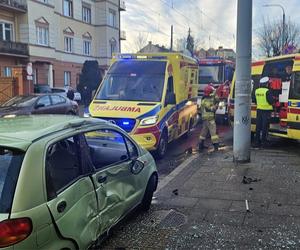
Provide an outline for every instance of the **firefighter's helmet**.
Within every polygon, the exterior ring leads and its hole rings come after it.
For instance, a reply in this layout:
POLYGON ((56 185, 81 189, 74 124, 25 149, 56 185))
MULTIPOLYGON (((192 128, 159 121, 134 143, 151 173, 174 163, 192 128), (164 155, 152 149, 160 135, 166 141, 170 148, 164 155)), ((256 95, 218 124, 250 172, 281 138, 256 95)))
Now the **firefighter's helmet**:
POLYGON ((204 88, 204 96, 208 96, 207 97, 211 95, 215 91, 214 87, 210 84, 208 85, 204 88))

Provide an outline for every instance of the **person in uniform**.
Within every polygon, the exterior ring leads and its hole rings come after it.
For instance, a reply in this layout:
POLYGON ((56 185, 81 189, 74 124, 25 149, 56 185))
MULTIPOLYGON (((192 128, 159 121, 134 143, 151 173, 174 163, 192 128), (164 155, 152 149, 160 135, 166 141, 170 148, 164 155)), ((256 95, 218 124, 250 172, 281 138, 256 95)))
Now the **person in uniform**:
POLYGON ((255 147, 264 146, 268 145, 267 138, 268 134, 269 122, 273 108, 272 103, 273 105, 273 97, 271 92, 268 87, 269 85, 269 77, 263 77, 260 81, 260 86, 255 91, 255 102, 257 106, 256 124, 256 128, 255 147))
POLYGON ((212 142, 214 147, 215 152, 219 149, 219 138, 216 131, 215 113, 217 109, 218 103, 218 101, 215 95, 215 90, 212 85, 208 85, 204 90, 204 95, 201 101, 201 106, 200 110, 203 122, 202 127, 201 133, 199 139, 199 151, 202 151, 204 148, 204 142, 207 136, 208 132, 210 133, 212 142))
POLYGON ((292 67, 291 65, 287 65, 285 68, 285 73, 282 78, 282 81, 290 81, 292 76, 292 67))

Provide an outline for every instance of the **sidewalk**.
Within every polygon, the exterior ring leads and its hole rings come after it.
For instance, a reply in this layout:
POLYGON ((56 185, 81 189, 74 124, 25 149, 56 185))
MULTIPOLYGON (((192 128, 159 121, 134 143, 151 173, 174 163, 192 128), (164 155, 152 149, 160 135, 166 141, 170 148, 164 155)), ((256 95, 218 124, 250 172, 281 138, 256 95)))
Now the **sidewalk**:
POLYGON ((104 249, 236 249, 300 249, 300 150, 291 153, 278 149, 270 149, 252 150, 251 163, 235 166, 232 160, 232 148, 228 148, 223 151, 211 154, 204 153, 193 155, 189 163, 181 166, 167 178, 163 180, 153 202, 152 210, 148 213, 126 221, 114 231, 112 236, 104 244, 104 249), (246 210, 246 199, 248 203, 249 211, 246 210))

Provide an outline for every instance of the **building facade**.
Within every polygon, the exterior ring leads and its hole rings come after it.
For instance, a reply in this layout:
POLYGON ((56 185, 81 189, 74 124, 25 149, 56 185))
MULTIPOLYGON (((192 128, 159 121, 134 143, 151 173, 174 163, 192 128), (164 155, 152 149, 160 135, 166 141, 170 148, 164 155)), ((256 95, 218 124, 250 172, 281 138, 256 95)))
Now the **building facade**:
POLYGON ((27 62, 31 62, 33 67, 33 83, 38 84, 47 84, 58 87, 69 86, 76 87, 79 81, 79 77, 84 61, 89 60, 97 60, 101 68, 106 69, 108 66, 113 52, 120 52, 120 42, 124 37, 124 33, 120 31, 120 12, 125 9, 125 1, 115 0, 15 0, 3 0, 4 4, 0 5, 0 20, 6 20, 2 26, 2 38, 0 44, 0 51, 1 55, 0 64, 1 70, 5 73, 9 73, 5 67, 12 67, 15 65, 26 65, 27 62), (19 48, 24 53, 15 52, 8 55, 3 59, 3 52, 1 42, 14 44, 14 46, 19 48), (16 3, 15 6, 6 6, 12 2, 16 3), (12 34, 9 33, 9 27, 12 34))

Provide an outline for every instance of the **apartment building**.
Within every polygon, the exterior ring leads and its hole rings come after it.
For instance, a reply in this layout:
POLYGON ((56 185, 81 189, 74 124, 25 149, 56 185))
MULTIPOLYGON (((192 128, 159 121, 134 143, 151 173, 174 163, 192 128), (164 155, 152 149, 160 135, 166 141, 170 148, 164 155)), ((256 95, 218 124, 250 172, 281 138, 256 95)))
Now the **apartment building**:
POLYGON ((126 9, 124 1, 116 0, 17 0, 0 0, 0 25, 2 20, 6 20, 2 26, 2 33, 0 28, 0 35, 2 34, 2 43, 13 41, 13 44, 20 49, 14 53, 10 53, 3 60, 2 45, 0 42, 0 67, 5 70, 5 65, 26 65, 27 62, 31 62, 33 66, 33 82, 36 84, 46 84, 59 87, 70 85, 74 87, 79 83, 79 75, 85 60, 97 60, 101 68, 106 69, 108 66, 113 52, 120 52, 120 42, 124 37, 125 33, 120 31, 120 12, 126 9), (8 29, 12 30, 10 35, 8 29), (6 5, 10 5, 9 9, 6 5), (9 36, 9 41, 6 36, 9 36))

